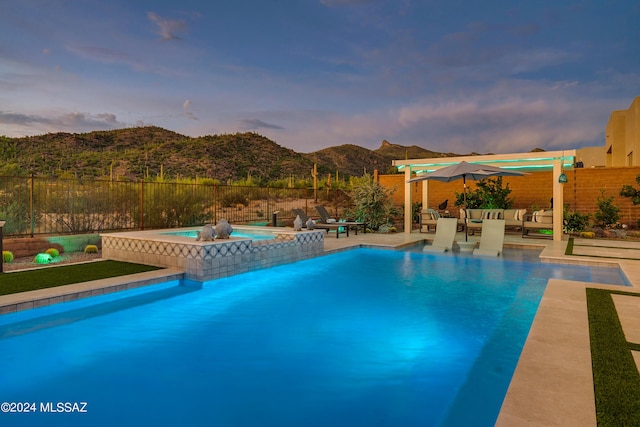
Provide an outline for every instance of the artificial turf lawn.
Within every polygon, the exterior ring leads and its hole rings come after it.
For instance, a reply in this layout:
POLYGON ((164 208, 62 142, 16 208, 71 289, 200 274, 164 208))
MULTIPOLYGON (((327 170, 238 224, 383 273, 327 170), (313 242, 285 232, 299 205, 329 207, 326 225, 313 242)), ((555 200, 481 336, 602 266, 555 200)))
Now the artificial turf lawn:
POLYGON ((634 361, 631 350, 638 350, 638 343, 628 343, 624 335, 611 294, 631 295, 637 298, 637 294, 589 288, 586 290, 589 321, 592 363, 597 422, 599 426, 640 426, 640 375, 634 361))
POLYGON ((21 292, 48 288, 77 283, 150 271, 159 269, 159 267, 108 260, 97 262, 67 265, 41 269, 0 274, 0 295, 4 295, 21 292))
POLYGON ((565 252, 565 255, 573 255, 574 241, 574 237, 573 239, 572 237, 568 239, 568 241, 565 252))

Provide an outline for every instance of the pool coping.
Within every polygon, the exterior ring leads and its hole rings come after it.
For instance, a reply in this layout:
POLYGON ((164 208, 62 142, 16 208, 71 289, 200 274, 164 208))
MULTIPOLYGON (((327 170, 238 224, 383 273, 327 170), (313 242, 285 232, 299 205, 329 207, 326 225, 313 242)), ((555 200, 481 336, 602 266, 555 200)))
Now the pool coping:
POLYGON ((177 280, 183 280, 184 272, 179 269, 161 269, 152 271, 91 281, 11 294, 0 296, 0 315, 21 311, 74 300, 137 288, 177 280))

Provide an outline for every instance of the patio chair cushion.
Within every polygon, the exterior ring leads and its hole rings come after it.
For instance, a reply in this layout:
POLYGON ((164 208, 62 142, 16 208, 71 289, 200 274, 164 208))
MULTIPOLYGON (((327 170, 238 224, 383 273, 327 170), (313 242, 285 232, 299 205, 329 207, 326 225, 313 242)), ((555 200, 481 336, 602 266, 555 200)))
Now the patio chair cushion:
POLYGON ((500 218, 502 211, 503 210, 486 210, 484 211, 483 212, 482 219, 502 219, 500 218))
POLYGON ((505 209, 504 211, 504 215, 502 219, 504 219, 508 221, 523 221, 525 217, 527 210, 525 209, 505 209))
POLYGON ((541 223, 552 224, 553 222, 553 210, 540 210, 538 211, 534 211, 532 215, 532 221, 535 222, 541 223))

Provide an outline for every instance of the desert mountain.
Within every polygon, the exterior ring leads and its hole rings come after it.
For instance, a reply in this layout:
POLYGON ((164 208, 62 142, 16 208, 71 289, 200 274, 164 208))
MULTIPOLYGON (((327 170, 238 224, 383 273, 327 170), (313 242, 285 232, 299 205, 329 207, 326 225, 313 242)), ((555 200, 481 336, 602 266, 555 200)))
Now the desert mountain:
POLYGON ((456 156, 451 153, 438 153, 415 146, 407 147, 383 141, 380 148, 372 150, 354 145, 343 145, 324 149, 310 153, 299 153, 281 146, 265 137, 253 132, 205 136, 193 138, 160 128, 152 126, 75 134, 67 133, 54 133, 36 136, 18 138, 0 137, 0 175, 21 175, 28 173, 45 176, 110 177, 132 180, 160 176, 168 178, 183 177, 215 178, 223 182, 249 177, 265 181, 294 177, 303 179, 309 177, 315 162, 320 175, 340 173, 340 177, 359 176, 366 172, 372 173, 376 169, 382 173, 388 172, 394 159, 456 156))

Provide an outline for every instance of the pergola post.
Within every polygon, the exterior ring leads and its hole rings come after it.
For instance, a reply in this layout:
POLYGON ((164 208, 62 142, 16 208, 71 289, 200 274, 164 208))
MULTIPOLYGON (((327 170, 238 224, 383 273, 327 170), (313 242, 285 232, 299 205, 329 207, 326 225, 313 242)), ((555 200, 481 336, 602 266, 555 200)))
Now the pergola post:
POLYGON ((564 207, 563 192, 563 184, 558 181, 562 172, 562 164, 564 160, 561 156, 560 158, 555 158, 553 162, 553 206, 553 241, 562 241, 563 225, 563 211, 564 207))
POLYGON ((411 178, 411 166, 404 168, 405 179, 404 196, 404 233, 411 233, 412 229, 412 200, 411 183, 407 181, 411 178))

